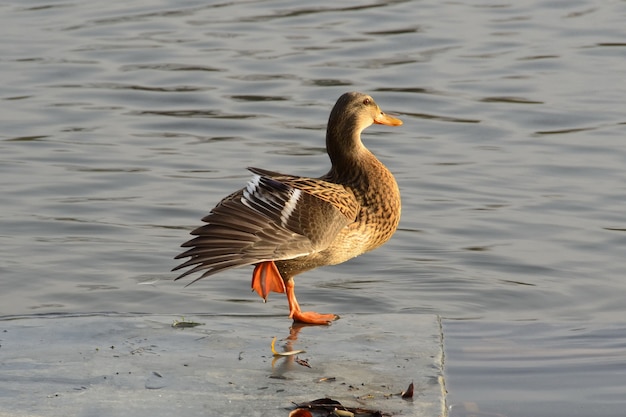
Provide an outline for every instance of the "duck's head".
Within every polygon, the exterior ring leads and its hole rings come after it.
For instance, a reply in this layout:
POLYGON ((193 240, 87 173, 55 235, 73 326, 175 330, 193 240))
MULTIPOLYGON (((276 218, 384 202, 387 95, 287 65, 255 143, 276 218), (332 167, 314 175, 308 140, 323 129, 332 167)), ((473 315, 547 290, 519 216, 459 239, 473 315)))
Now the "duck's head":
POLYGON ((329 126, 334 124, 339 125, 349 124, 352 128, 360 133, 364 129, 373 124, 382 124, 392 126, 401 126, 403 122, 399 119, 388 115, 383 112, 371 96, 357 92, 349 92, 342 95, 337 101, 331 112, 329 120, 329 126))
POLYGON ((335 153, 343 154, 354 151, 354 147, 362 147, 360 135, 363 130, 373 124, 381 124, 391 126, 399 126, 403 124, 401 120, 386 114, 379 107, 371 96, 357 92, 349 92, 342 95, 337 101, 330 114, 327 131, 327 147, 332 160, 335 153))

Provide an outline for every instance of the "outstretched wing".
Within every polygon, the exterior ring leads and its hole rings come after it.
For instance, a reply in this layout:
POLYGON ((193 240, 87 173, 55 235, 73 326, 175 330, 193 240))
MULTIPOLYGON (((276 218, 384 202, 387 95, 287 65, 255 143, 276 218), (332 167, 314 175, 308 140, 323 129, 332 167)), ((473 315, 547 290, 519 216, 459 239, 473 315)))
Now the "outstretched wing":
POLYGON ((341 229, 354 221, 358 205, 352 192, 339 185, 319 180, 288 176, 252 168, 253 176, 247 186, 222 200, 203 220, 206 224, 195 229, 191 234, 197 236, 181 246, 191 248, 179 255, 175 259, 190 257, 187 261, 178 266, 174 270, 192 267, 177 278, 178 279, 198 271, 205 271, 195 281, 223 270, 265 261, 291 259, 320 251, 329 246, 341 229))

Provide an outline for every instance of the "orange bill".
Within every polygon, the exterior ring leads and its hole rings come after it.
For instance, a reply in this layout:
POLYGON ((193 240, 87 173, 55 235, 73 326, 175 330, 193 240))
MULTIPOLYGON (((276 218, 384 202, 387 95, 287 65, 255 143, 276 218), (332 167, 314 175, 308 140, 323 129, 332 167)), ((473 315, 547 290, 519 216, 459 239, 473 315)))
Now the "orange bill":
POLYGON ((382 112, 381 113, 377 115, 374 119, 374 123, 379 124, 391 126, 399 126, 403 124, 403 122, 399 119, 386 114, 382 112))

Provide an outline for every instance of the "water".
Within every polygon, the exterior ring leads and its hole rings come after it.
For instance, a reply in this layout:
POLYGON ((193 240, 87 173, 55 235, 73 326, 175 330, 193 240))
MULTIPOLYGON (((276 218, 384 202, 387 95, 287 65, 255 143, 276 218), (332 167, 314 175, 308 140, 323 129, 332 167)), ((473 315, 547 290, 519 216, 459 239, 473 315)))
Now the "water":
POLYGON ((308 272, 297 279, 300 302, 327 313, 383 313, 437 314, 445 318, 450 415, 493 413, 504 415, 576 415, 577 410, 594 410, 595 415, 620 415, 624 407, 625 374, 611 371, 625 364, 626 176, 626 83, 625 2, 617 1, 429 2, 425 1, 320 2, 304 5, 286 1, 208 2, 124 1, 102 2, 4 1, 0 6, 0 67, 3 81, 0 87, 0 241, 2 246, 0 316, 87 312, 140 312, 178 315, 198 313, 285 315, 287 302, 277 294, 265 305, 249 290, 250 269, 228 272, 186 288, 169 271, 186 235, 221 197, 245 184, 248 165, 317 177, 329 168, 323 140, 329 109, 345 90, 370 92, 385 111, 397 114, 406 124, 398 128, 374 126, 364 133, 365 143, 394 171, 404 196, 401 229, 384 248, 340 266, 308 272), (558 403, 537 394, 537 379, 554 388, 558 403), (576 349, 563 349, 577 333, 576 349), (509 342, 521 355, 505 354, 509 342), (461 407, 475 402, 478 411, 461 407), (580 396, 592 386, 594 395, 580 396))

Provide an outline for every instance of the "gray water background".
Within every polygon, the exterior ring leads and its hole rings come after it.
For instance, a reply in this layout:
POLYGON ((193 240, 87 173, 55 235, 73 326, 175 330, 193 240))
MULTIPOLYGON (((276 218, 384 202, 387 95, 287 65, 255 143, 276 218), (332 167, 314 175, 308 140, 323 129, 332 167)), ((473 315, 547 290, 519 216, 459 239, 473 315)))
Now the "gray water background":
POLYGON ((441 314, 444 323, 450 414, 523 416, 624 415, 626 398, 626 1, 364 1, 326 2, 252 1, 230 2, 133 0, 98 2, 16 1, 0 2, 0 318, 37 314, 125 313, 249 315, 287 318, 285 297, 274 293, 266 305, 249 289, 250 269, 230 271, 186 288, 170 271, 180 244, 218 200, 248 181, 247 165, 317 177, 330 167, 324 149, 324 130, 330 108, 342 92, 356 90, 372 94, 382 108, 405 121, 402 127, 373 126, 363 134, 365 144, 395 172, 403 194, 403 215, 399 231, 385 247, 340 266, 319 269, 297 277, 299 300, 308 308, 341 314, 406 313, 407 321, 420 314, 441 314))

